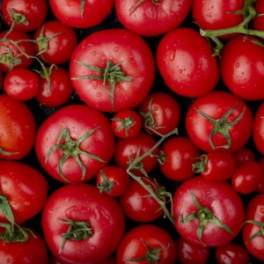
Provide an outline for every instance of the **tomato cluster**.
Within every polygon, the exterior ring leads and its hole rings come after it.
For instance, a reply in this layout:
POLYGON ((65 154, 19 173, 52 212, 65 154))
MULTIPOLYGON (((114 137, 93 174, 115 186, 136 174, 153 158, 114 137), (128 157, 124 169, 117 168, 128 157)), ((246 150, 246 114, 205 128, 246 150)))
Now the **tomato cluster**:
POLYGON ((231 264, 256 263, 264 261, 264 50, 264 0, 248 0, 222 1, 198 0, 2 0, 0 31, 0 263, 63 264, 141 264, 208 263, 231 264))

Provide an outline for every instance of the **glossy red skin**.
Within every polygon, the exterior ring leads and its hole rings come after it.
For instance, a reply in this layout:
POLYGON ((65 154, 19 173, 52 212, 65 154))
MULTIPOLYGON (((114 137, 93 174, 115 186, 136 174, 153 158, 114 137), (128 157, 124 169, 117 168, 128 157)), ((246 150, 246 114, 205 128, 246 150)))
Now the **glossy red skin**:
POLYGON ((235 172, 231 179, 233 188, 239 193, 244 194, 248 194, 253 192, 256 190, 258 185, 261 181, 264 176, 263 169, 262 171, 262 166, 256 161, 247 161, 238 168, 235 172))
POLYGON ((227 182, 221 181, 209 181, 200 176, 198 176, 182 183, 176 191, 173 197, 173 209, 175 220, 175 227, 179 234, 189 242, 195 245, 201 246, 202 244, 197 235, 197 231, 199 224, 198 219, 194 219, 184 223, 180 223, 180 217, 186 218, 185 217, 198 211, 197 207, 195 205, 191 195, 192 192, 201 206, 209 208, 213 215, 218 219, 225 224, 232 230, 232 234, 228 232, 224 229, 210 222, 207 223, 205 228, 202 233, 202 241, 206 247, 214 247, 226 244, 233 240, 241 230, 244 219, 244 206, 240 197, 227 182))
POLYGON ((28 22, 27 24, 23 23, 16 23, 14 29, 17 30, 25 32, 31 31, 36 29, 43 23, 47 16, 48 10, 47 1, 45 0, 3 0, 2 3, 1 9, 3 18, 5 22, 6 22, 8 26, 11 26, 12 22, 12 16, 10 10, 11 9, 15 10, 16 12, 20 13, 25 16, 28 22))
POLYGON ((17 160, 24 158, 32 149, 34 144, 36 133, 36 122, 34 118, 33 114, 28 106, 23 102, 15 100, 11 98, 6 95, 0 95, 0 135, 1 133, 0 142, 0 146, 4 151, 9 152, 9 155, 0 154, 0 159, 17 160))
POLYGON ((192 6, 192 15, 195 21, 199 26, 200 28, 213 30, 216 29, 222 29, 231 27, 235 26, 239 24, 243 21, 243 14, 236 14, 235 12, 243 9, 244 4, 244 0, 238 0, 232 1, 234 0, 221 1, 217 0, 213 1, 207 0, 194 0, 192 6))
MULTIPOLYGON (((6 197, 12 210, 15 222, 18 224, 22 223, 30 219, 34 216, 41 211, 45 204, 48 192, 48 184, 46 179, 43 174, 33 167, 30 166, 21 162, 9 161, 0 161, 0 185, 1 195, 6 197)), ((2 211, 0 211, 0 222, 8 222, 2 211)))
MULTIPOLYGON (((77 35, 73 28, 64 24, 57 20, 50 20, 43 24, 39 27, 34 36, 34 40, 38 40, 39 37, 44 37, 51 38, 48 42, 48 49, 44 52, 41 53, 40 58, 49 64, 60 64, 64 63, 68 61, 74 49, 77 45, 77 35)), ((40 51, 39 47, 36 43, 35 47, 38 54, 40 51)))
POLYGON ((49 107, 55 107, 60 106, 67 102, 70 98, 73 93, 73 89, 68 71, 60 66, 52 67, 52 71, 49 77, 49 81, 48 79, 44 77, 40 77, 38 93, 35 97, 36 100, 43 105, 49 107))
POLYGON ((37 94, 39 86, 39 79, 38 75, 34 72, 28 69, 22 68, 17 68, 13 69, 7 73, 4 79, 3 88, 6 94, 10 97, 16 100, 19 100, 23 101, 31 99, 37 94))
POLYGON ((145 264, 150 263, 146 260, 136 261, 132 261, 129 259, 141 257, 146 255, 147 251, 146 244, 145 246, 144 241, 149 245, 152 250, 157 248, 162 249, 159 255, 160 259, 159 264, 174 264, 176 259, 177 250, 175 246, 175 243, 169 233, 164 229, 158 226, 150 224, 142 224, 131 229, 125 234, 118 247, 117 252, 117 264, 133 264, 131 263, 140 264, 145 264))
POLYGON ((177 128, 180 120, 181 109, 180 108, 178 102, 174 97, 167 93, 161 92, 154 92, 149 94, 139 107, 139 111, 143 119, 144 123, 144 127, 147 132, 151 134, 165 135, 166 134, 177 128), (148 117, 144 116, 149 112, 153 119, 153 123, 148 121, 148 117))
POLYGON ((261 154, 264 155, 264 103, 262 102, 259 107, 254 117, 253 130, 253 139, 256 147, 261 154))
POLYGON ((213 129, 213 126, 211 122, 195 110, 198 109, 212 118, 217 119, 222 118, 233 106, 235 108, 227 119, 227 123, 234 121, 243 111, 245 108, 245 112, 241 120, 235 125, 228 129, 231 139, 231 147, 224 149, 226 148, 221 147, 226 145, 227 141, 221 133, 216 133, 212 138, 213 144, 219 150, 231 153, 238 151, 243 147, 251 136, 252 128, 252 114, 247 104, 237 97, 224 91, 212 91, 206 95, 198 98, 192 103, 187 112, 185 121, 186 125, 186 130, 190 138, 197 147, 206 152, 214 150, 209 141, 210 135, 213 129))
MULTIPOLYGON (((136 222, 145 223, 157 220, 159 218, 163 215, 163 211, 160 206, 153 197, 150 196, 148 191, 143 187, 139 183, 133 179, 131 179, 128 186, 123 194, 120 198, 120 204, 126 216, 130 219, 136 222)), ((158 180, 156 184, 154 178, 150 178, 147 180, 142 178, 145 184, 151 187, 155 194, 158 192, 158 187, 160 187, 160 182, 159 184, 158 180), (156 186, 157 183, 157 188, 156 186)))
POLYGON ((53 177, 58 180, 65 183, 80 183, 94 178, 99 171, 101 169, 107 164, 112 157, 114 150, 114 138, 110 128, 110 124, 105 115, 84 105, 75 104, 63 107, 45 120, 38 129, 35 147, 36 153, 39 160, 44 169, 53 177), (104 162, 95 160, 80 154, 80 158, 86 168, 86 173, 84 177, 82 177, 82 173, 80 168, 76 161, 72 158, 68 158, 62 167, 62 171, 66 179, 62 178, 58 171, 58 164, 63 154, 61 150, 53 151, 46 163, 46 155, 50 148, 57 144, 58 137, 64 128, 69 128, 71 138, 75 140, 79 138, 96 127, 98 128, 87 138, 80 144, 80 148, 84 151, 100 157, 104 162))
POLYGON ((244 147, 242 148, 233 154, 236 161, 236 167, 238 167, 244 164, 245 162, 250 161, 254 161, 255 159, 255 152, 251 149, 247 147, 244 147))
POLYGON ((126 0, 128 1, 117 0, 115 2, 116 14, 118 19, 122 24, 125 27, 141 35, 148 36, 155 36, 163 34, 177 27, 184 21, 188 14, 191 8, 192 1, 188 0, 169 0, 161 1, 156 3, 153 1, 143 1, 131 14, 131 12, 138 2, 138 0, 126 0))
MULTIPOLYGON (((132 138, 118 139, 116 142, 115 150, 114 155, 114 160, 117 165, 125 169, 127 169, 129 165, 128 163, 131 157, 132 160, 136 158, 139 153, 140 157, 142 155, 151 149, 156 143, 156 139, 150 135, 145 132, 140 132, 138 135, 132 138)), ((153 154, 152 156, 148 155, 141 161, 144 169, 146 172, 150 172, 156 166, 157 162, 157 160, 155 156, 159 154, 159 147, 155 148, 151 154, 153 154)), ((137 170, 133 170, 134 172, 139 173, 139 171, 137 170)))
POLYGON ((247 36, 246 38, 243 36, 238 36, 233 38, 226 44, 222 50, 221 54, 220 69, 221 76, 225 84, 230 91, 235 95, 245 100, 253 101, 260 100, 264 100, 264 92, 262 88, 264 77, 264 70, 259 65, 264 65, 264 52, 263 48, 259 45, 252 41, 257 39, 247 36))
POLYGON ((176 241, 177 255, 177 259, 180 263, 185 264, 206 264, 209 256, 209 252, 208 248, 201 246, 197 246, 190 243, 183 238, 179 237, 176 241))
MULTIPOLYGON (((116 264, 116 261, 114 256, 112 257, 112 256, 105 259, 106 260, 101 260, 98 262, 93 262, 93 264, 116 264)), ((60 261, 55 259, 54 256, 51 256, 50 260, 49 258, 49 264, 68 264, 68 263, 60 261)))
POLYGON ((122 195, 125 191, 128 186, 129 182, 129 176, 126 171, 122 168, 113 165, 109 165, 100 170, 96 178, 96 183, 97 185, 105 181, 104 180, 103 174, 104 174, 108 181, 113 182, 113 186, 111 190, 112 191, 104 191, 105 194, 115 197, 122 195))
POLYGON ((103 0, 99 2, 96 1, 86 0, 84 6, 83 15, 81 12, 81 2, 78 0, 49 0, 50 7, 55 17, 65 24, 72 27, 79 28, 89 28, 96 25, 101 23, 111 12, 113 8, 114 4, 114 0, 103 0))
POLYGON ((264 10, 264 2, 263 0, 259 0, 255 2, 254 7, 254 8, 258 15, 254 17, 254 19, 252 21, 252 25, 254 29, 263 31, 264 29, 264 17, 260 14, 263 14, 264 10))
POLYGON ((115 114, 111 120, 111 125, 113 133, 119 138, 129 138, 138 135, 142 128, 142 121, 140 116, 138 112, 130 109, 125 109, 127 110, 123 110, 116 113, 115 114), (128 126, 126 125, 129 124, 128 126))
POLYGON ((164 176, 172 180, 177 181, 184 181, 194 176, 195 174, 192 168, 192 166, 196 159, 200 156, 201 152, 190 140, 189 138, 185 137, 178 136, 168 139, 164 143, 160 148, 165 157, 165 161, 163 163, 159 163, 159 167, 164 176))
MULTIPOLYGON (((260 227, 254 224, 249 223, 245 223, 245 224, 242 231, 243 239, 244 242, 247 249, 253 256, 262 261, 264 261, 264 236, 259 236, 249 241, 248 241, 251 236, 260 231, 260 227)), ((262 223, 264 222, 264 215, 263 211, 264 201, 264 194, 259 194, 255 196, 249 201, 249 202, 247 206, 246 213, 246 220, 253 220, 258 221, 262 223)))
POLYGON ((207 40, 201 36, 198 32, 193 29, 185 27, 181 27, 170 31, 165 35, 163 37, 159 43, 157 49, 156 57, 158 68, 167 86, 174 92, 179 95, 187 97, 197 97, 206 94, 215 87, 219 79, 219 72, 217 60, 212 54, 212 50, 207 40))
MULTIPOLYGON (((263 175, 261 180, 256 189, 256 191, 261 193, 262 191, 264 194, 264 175, 263 175)), ((264 171, 264 157, 261 157, 258 161, 258 162, 262 168, 262 171, 264 171)))
POLYGON ((115 112, 136 107, 143 101, 150 90, 154 81, 155 69, 155 65, 153 55, 147 43, 139 36, 125 29, 107 29, 92 33, 85 38, 77 47, 72 55, 70 62, 70 74, 71 78, 86 76, 98 75, 100 73, 82 66, 78 61, 98 67, 105 68, 110 57, 114 65, 120 64, 121 70, 127 77, 131 77, 133 81, 124 81, 116 83, 114 95, 114 105, 112 105, 111 98, 109 91, 110 87, 108 82, 106 82, 106 88, 103 84, 103 80, 72 80, 73 86, 83 102, 101 111, 111 112, 115 112))
POLYGON ((246 264, 250 263, 250 257, 248 252, 246 248, 243 246, 239 244, 233 243, 229 243, 227 244, 216 248, 215 254, 217 261, 218 264, 246 264))
POLYGON ((15 64, 9 65, 5 62, 0 62, 0 68, 3 72, 7 72, 12 69, 15 68, 26 68, 30 66, 33 61, 32 55, 33 57, 35 54, 34 46, 30 39, 29 35, 26 33, 15 30, 13 30, 6 36, 7 31, 3 31, 0 35, 0 39, 4 39, 5 37, 5 41, 1 41, 0 44, 0 55, 2 56, 5 54, 12 54, 14 58, 21 60, 15 64), (28 58, 22 54, 21 53, 21 52, 18 48, 14 46, 11 41, 15 41, 13 42, 19 41, 18 45, 21 50, 29 56, 28 58), (21 41, 24 40, 26 41, 21 41))
POLYGON ((43 211, 42 218, 42 225, 45 238, 48 246, 54 256, 60 261, 73 264, 86 263, 92 263, 104 259, 112 254, 115 250, 124 232, 125 224, 124 215, 119 205, 114 198, 104 194, 100 194, 98 189, 94 185, 88 184, 74 184, 61 187, 52 193, 47 202, 43 211), (61 221, 67 218, 74 221, 83 221, 88 223, 93 233, 90 237, 84 240, 67 240, 61 252, 59 252, 63 239, 61 235, 66 232, 69 226, 61 221))
POLYGON ((43 239, 39 234, 35 233, 28 232, 29 238, 26 242, 18 242, 4 243, 2 239, 0 241, 0 263, 24 264, 37 264, 35 263, 44 264, 48 264, 48 251, 45 243, 43 239))

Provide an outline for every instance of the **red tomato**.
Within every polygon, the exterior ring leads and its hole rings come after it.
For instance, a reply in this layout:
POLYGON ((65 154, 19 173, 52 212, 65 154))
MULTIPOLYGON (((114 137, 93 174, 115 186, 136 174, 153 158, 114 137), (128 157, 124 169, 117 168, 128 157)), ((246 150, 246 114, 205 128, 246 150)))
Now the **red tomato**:
POLYGON ((111 112, 115 112, 126 109, 131 109, 139 105, 144 99, 150 90, 154 80, 155 66, 153 55, 147 43, 139 36, 125 29, 107 29, 95 32, 87 36, 77 47, 72 55, 70 62, 70 74, 73 85, 80 99, 92 107, 102 111, 111 112))
POLYGON ((118 247, 117 252, 117 264, 133 264, 131 263, 140 264, 150 263, 169 264, 174 264, 176 259, 176 251, 175 243, 169 233, 160 227, 153 225, 147 224, 143 224, 145 225, 140 225, 131 229, 125 234, 118 247))
POLYGON ((252 21, 253 28, 257 30, 263 31, 264 29, 264 18, 262 14, 264 13, 264 2, 263 0, 259 0, 254 2, 254 8, 257 13, 257 14, 252 21))
POLYGON ((242 230, 243 240, 247 249, 253 256, 262 261, 264 261, 264 237, 263 233, 264 213, 264 194, 259 194, 255 196, 249 201, 249 202, 247 206, 246 213, 246 220, 242 230))
POLYGON ((231 242, 239 233, 242 227, 244 219, 244 206, 240 197, 226 181, 209 181, 200 176, 188 180, 181 184, 176 191, 173 197, 173 203, 175 222, 175 226, 180 235, 189 242, 196 245, 203 245, 207 247, 216 247, 231 242))
POLYGON ((258 108, 256 113, 254 117, 253 130, 253 139, 256 147, 258 151, 262 153, 263 156, 264 154, 264 102, 262 102, 258 108))
POLYGON ((215 87, 219 79, 219 73, 218 64, 216 58, 212 56, 212 50, 207 40, 201 36, 198 32, 193 29, 185 27, 183 27, 172 30, 165 35, 158 44, 156 58, 157 56, 157 64, 160 72, 165 82, 172 91, 179 95, 187 97, 195 97, 203 95, 207 93, 215 87))
POLYGON ((238 36, 233 38, 227 43, 224 46, 221 53, 220 70, 222 79, 229 90, 234 94, 242 99, 251 101, 260 100, 264 100, 264 91, 263 87, 264 75, 264 70, 260 65, 264 65, 264 48, 253 41, 257 41, 257 39, 249 36, 238 36))
POLYGON ((152 1, 128 0, 124 1, 120 0, 116 0, 115 5, 116 13, 117 17, 123 26, 141 35, 148 36, 155 36, 163 34, 177 27, 184 21, 188 14, 191 8, 192 0, 178 0, 152 1))
POLYGON ((37 170, 35 168, 28 165, 20 162, 10 161, 0 161, 0 176, 1 204, 2 210, 0 210, 0 221, 3 222, 10 221, 9 216, 9 211, 11 208, 11 215, 13 213, 14 221, 19 224, 24 222, 28 220, 40 212, 43 207, 45 203, 48 192, 48 184, 46 178, 37 170))
POLYGON ((23 102, 18 101, 11 98, 6 95, 0 95, 0 135, 1 133, 0 142, 0 159, 18 160, 25 157, 32 149, 34 144, 36 132, 36 122, 34 118, 33 114, 28 106, 23 102))
POLYGON ((47 1, 45 0, 3 0, 1 8, 2 13, 2 17, 9 27, 14 25, 14 29, 25 32, 35 30, 43 23, 47 16, 48 10, 47 1))
POLYGON ((84 105, 80 105, 76 104, 63 107, 45 120, 38 129, 35 147, 37 156, 42 166, 51 176, 60 181, 66 183, 72 183, 83 182, 95 177, 98 172, 108 163, 112 156, 114 151, 114 139, 109 122, 105 115, 84 105))
POLYGON ((7 73, 4 79, 3 88, 6 94, 10 97, 16 100, 20 100, 22 101, 31 99, 37 94, 39 85, 39 79, 38 75, 34 72, 28 69, 20 68, 15 68, 13 69, 7 73))
POLYGON ((244 164, 245 162, 250 161, 254 161, 255 159, 255 152, 251 149, 247 147, 243 147, 233 154, 236 161, 236 166, 238 167, 244 164))
POLYGON ((104 194, 100 194, 98 189, 95 186, 87 184, 74 184, 61 187, 52 193, 47 202, 44 208, 42 216, 42 223, 44 235, 48 246, 52 253, 59 261, 76 264, 97 262, 111 255, 115 250, 124 233, 125 223, 123 213, 119 205, 114 198, 104 194))
MULTIPOLYGON (((261 181, 259 183, 256 189, 257 192, 263 192, 264 194, 264 175, 262 175, 261 181)), ((262 171, 264 171, 264 157, 261 157, 258 161, 259 165, 262 167, 262 171)))
POLYGON ((52 12, 55 16, 58 19, 65 24, 72 27, 81 28, 88 28, 96 25, 101 23, 111 12, 114 5, 114 0, 100 0, 100 2, 96 1, 86 0, 49 0, 49 2, 52 12))
POLYGON ((164 135, 168 133, 177 128, 178 124, 179 124, 181 111, 178 103, 174 97, 166 93, 162 92, 154 92, 149 94, 142 103, 139 107, 139 111, 143 119, 144 123, 144 127, 147 132, 151 134, 158 135, 164 135))
POLYGON ((39 27, 34 36, 34 40, 36 41, 35 46, 37 54, 44 61, 49 64, 61 64, 67 62, 70 58, 73 51, 77 45, 77 35, 73 28, 64 24, 59 21, 55 20, 50 20, 43 24, 39 27))
POLYGON ((191 104, 186 115, 186 129, 189 136, 195 145, 197 145, 202 151, 209 152, 216 149, 220 149, 226 152, 235 152, 242 148, 251 136, 252 128, 252 114, 247 104, 237 97, 224 91, 212 91, 206 95, 198 98, 191 104))

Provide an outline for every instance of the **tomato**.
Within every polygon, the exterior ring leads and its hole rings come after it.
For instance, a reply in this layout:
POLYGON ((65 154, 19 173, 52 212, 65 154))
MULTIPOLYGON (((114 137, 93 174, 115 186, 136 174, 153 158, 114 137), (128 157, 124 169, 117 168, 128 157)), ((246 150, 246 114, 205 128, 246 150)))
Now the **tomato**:
POLYGON ((125 234, 118 247, 117 252, 117 264, 133 264, 131 263, 140 264, 150 263, 169 264, 174 264, 176 259, 177 249, 176 251, 175 243, 169 233, 164 229, 158 226, 149 224, 142 224, 131 229, 125 234))
POLYGON ((10 97, 16 100, 21 100, 23 101, 31 99, 37 94, 39 85, 39 79, 38 75, 34 72, 28 69, 22 68, 15 68, 13 69, 7 73, 4 79, 3 88, 6 94, 10 97))
POLYGON ((197 97, 205 94, 214 89, 219 79, 219 73, 218 64, 216 58, 212 56, 212 50, 207 40, 202 37, 198 32, 193 29, 185 27, 181 27, 173 30, 164 35, 158 45, 156 57, 157 65, 163 79, 169 88, 174 92, 179 95, 187 97, 197 97))
POLYGON ((38 130, 36 139, 35 148, 38 159, 43 167, 51 176, 60 181, 66 183, 74 183, 86 181, 94 178, 99 171, 109 162, 112 157, 114 150, 114 138, 111 130, 110 123, 104 114, 85 105, 76 104, 63 107, 47 118, 41 125, 38 130))
POLYGON ((102 111, 111 112, 115 112, 126 109, 131 109, 138 106, 144 99, 150 90, 154 81, 155 65, 153 55, 150 48, 144 40, 136 34, 124 29, 106 29, 92 33, 82 40, 76 48, 70 60, 70 75, 74 87, 81 100, 92 107, 102 111))
POLYGON ((243 240, 245 245, 247 249, 253 256, 262 261, 264 261, 264 237, 263 233, 264 213, 264 194, 259 194, 250 199, 250 200, 247 206, 246 213, 246 220, 242 230, 243 240))
POLYGON ((100 191, 114 197, 122 195, 125 191, 128 186, 129 182, 129 176, 126 171, 122 168, 113 165, 109 165, 101 169, 97 175, 96 182, 96 184, 100 191))
POLYGON ((255 153, 252 148, 244 147, 242 148, 233 154, 236 161, 236 166, 238 167, 244 164, 245 162, 250 161, 254 161, 255 159, 255 153))
POLYGON ((48 8, 47 1, 45 0, 3 0, 1 8, 2 13, 2 17, 9 27, 14 25, 14 29, 25 32, 32 31, 36 29, 43 23, 47 16, 48 12, 48 8))
POLYGON ((92 27, 99 24, 106 19, 111 12, 114 4, 114 0, 101 0, 100 2, 88 0, 81 0, 83 1, 75 0, 49 0, 49 5, 50 3, 51 10, 55 17, 63 23, 69 26, 77 28, 87 28, 92 27))
POLYGON ((254 117, 253 130, 253 139, 256 147, 258 151, 264 155, 264 102, 262 102, 258 108, 256 113, 254 117))
POLYGON ((125 109, 127 110, 122 110, 116 113, 115 114, 111 120, 111 124, 112 130, 115 135, 116 136, 120 138, 127 138, 136 136, 141 131, 142 125, 142 121, 140 116, 138 112, 135 111, 130 109, 125 109))
MULTIPOLYGON (((263 192, 264 194, 264 175, 262 175, 262 177, 256 189, 257 192, 263 192)), ((264 171, 264 157, 262 157, 257 161, 262 168, 262 171, 264 171)))
POLYGON ((144 127, 147 132, 151 134, 162 135, 166 134, 177 128, 178 124, 179 124, 181 111, 178 103, 175 98, 167 93, 161 92, 154 92, 149 94, 142 103, 139 107, 139 111, 143 119, 144 123, 144 127))
POLYGON ((259 0, 254 3, 254 8, 257 13, 257 14, 254 18, 252 22, 252 25, 254 29, 263 31, 264 29, 264 25, 263 27, 264 23, 263 24, 264 20, 264 19, 262 15, 264 11, 264 2, 263 0, 259 0))
POLYGON ((209 257, 209 252, 208 248, 200 246, 195 245, 185 240, 185 239, 181 237, 176 240, 177 255, 177 259, 179 263, 186 264, 206 264, 209 257))
POLYGON ((247 104, 236 96, 224 91, 213 91, 201 97, 200 97, 193 101, 186 114, 186 130, 193 143, 206 153, 216 149, 220 149, 226 152, 233 152, 237 151, 243 147, 251 136, 252 128, 252 114, 247 104))
POLYGON ((264 100, 264 92, 262 88, 264 77, 264 71, 262 66, 264 63, 264 51, 262 47, 256 43, 257 39, 249 36, 243 36, 241 35, 231 39, 228 43, 227 42, 224 46, 221 53, 220 68, 221 76, 225 84, 230 91, 235 95, 245 100, 253 101, 258 100, 264 100))
POLYGON ((159 167, 164 176, 172 180, 177 181, 184 181, 194 176, 195 174, 193 170, 193 164, 195 160, 199 157, 201 153, 199 149, 192 143, 188 137, 177 136, 179 137, 173 137, 168 139, 161 145, 160 150, 159 167))
POLYGON ((68 61, 73 51, 77 45, 77 35, 73 28, 64 24, 57 20, 50 20, 45 23, 41 25, 35 33, 34 40, 36 41, 35 46, 37 54, 44 61, 49 64, 62 64, 68 61))
POLYGON ((36 133, 36 122, 32 112, 28 106, 24 102, 15 100, 7 96, 2 94, 0 97, 0 135, 1 133, 0 142, 0 159, 18 160, 26 157, 32 149, 34 144, 36 133))
POLYGON ((74 264, 83 263, 92 263, 97 262, 111 255, 115 250, 124 232, 125 224, 124 215, 119 205, 115 199, 105 194, 101 194, 97 188, 91 184, 74 184, 72 185, 66 185, 54 191, 49 198, 44 208, 42 216, 42 223, 44 235, 48 246, 52 253, 59 261, 63 261, 74 264))
POLYGON ((179 26, 184 21, 188 14, 191 8, 192 1, 188 0, 178 0, 154 1, 128 0, 124 1, 120 0, 116 0, 115 5, 116 13, 117 17, 123 26, 141 35, 148 36, 155 36, 163 34, 179 26))
POLYGON ((175 220, 175 227, 179 234, 190 243, 197 245, 202 245, 206 247, 216 247, 230 242, 240 233, 244 219, 244 206, 240 197, 226 181, 209 181, 200 176, 197 176, 186 181, 177 188, 173 198, 173 209, 175 220))

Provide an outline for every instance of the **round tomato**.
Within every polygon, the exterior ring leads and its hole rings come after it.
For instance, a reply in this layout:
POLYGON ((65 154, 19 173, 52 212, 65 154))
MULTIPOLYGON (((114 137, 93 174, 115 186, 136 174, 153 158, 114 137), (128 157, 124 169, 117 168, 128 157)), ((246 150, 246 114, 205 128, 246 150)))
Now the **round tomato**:
POLYGON ((114 151, 114 138, 111 130, 110 123, 104 114, 85 105, 76 104, 63 107, 48 117, 41 125, 38 130, 35 146, 37 156, 42 166, 51 176, 60 181, 66 183, 70 183, 83 182, 95 177, 98 172, 108 163, 112 156, 114 151))
POLYGON ((254 2, 254 8, 257 13, 257 14, 254 18, 252 22, 253 28, 257 30, 263 31, 264 29, 264 18, 262 14, 263 14, 264 10, 264 2, 263 0, 259 0, 254 2))
POLYGON ((71 185, 66 185, 53 192, 47 201, 42 214, 42 223, 44 235, 48 246, 51 251, 56 258, 63 262, 75 264, 99 262, 112 254, 116 249, 118 244, 123 236, 125 225, 124 215, 119 205, 115 199, 105 194, 101 194, 97 188, 93 185, 85 184, 75 184, 71 185))
POLYGON ((237 151, 243 147, 251 136, 253 119, 248 105, 243 101, 234 95, 224 91, 213 91, 193 101, 186 114, 186 130, 193 143, 206 153, 216 149, 220 149, 226 152, 233 152, 237 151))
POLYGON ((175 220, 175 227, 179 234, 189 242, 196 245, 202 245, 206 247, 214 247, 226 244, 233 240, 239 233, 243 224, 245 211, 244 206, 240 197, 227 182, 221 181, 209 181, 200 176, 188 180, 181 184, 176 191, 173 197, 173 209, 175 220))
POLYGON ((115 112, 126 109, 131 109, 139 105, 144 99, 150 90, 154 81, 155 65, 153 55, 150 48, 144 40, 136 34, 124 29, 107 29, 95 32, 87 36, 76 48, 70 60, 70 74, 73 85, 80 99, 92 107, 102 111, 111 112, 115 112))
POLYGON ((261 152, 264 156, 264 102, 262 102, 258 108, 256 113, 254 117, 253 130, 253 138, 255 145, 259 152, 261 152))

